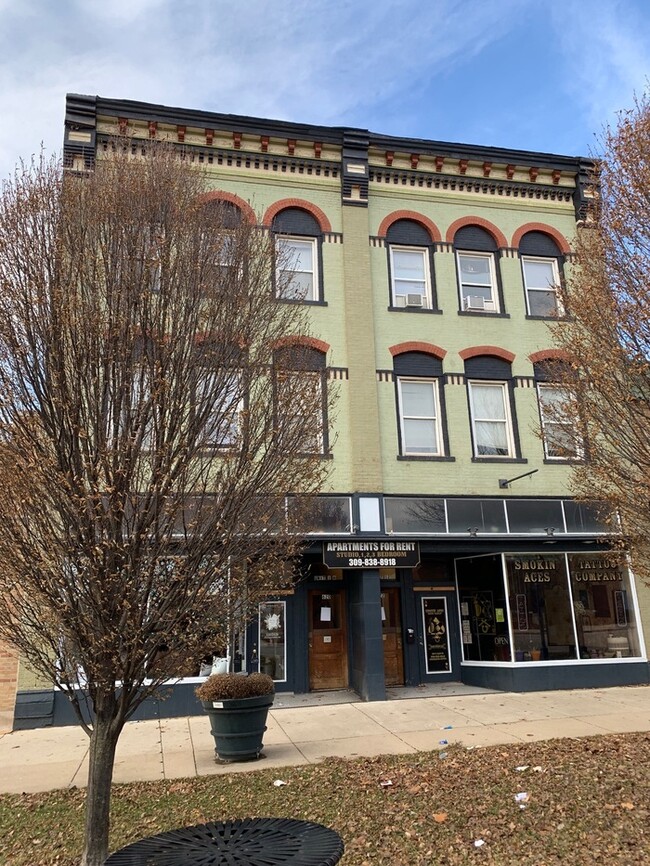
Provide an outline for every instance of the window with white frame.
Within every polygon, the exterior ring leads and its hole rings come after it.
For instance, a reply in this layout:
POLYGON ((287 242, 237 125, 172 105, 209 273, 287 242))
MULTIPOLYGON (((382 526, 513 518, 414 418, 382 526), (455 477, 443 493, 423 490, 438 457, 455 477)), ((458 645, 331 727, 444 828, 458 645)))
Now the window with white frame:
POLYGON ((397 307, 422 308, 431 308, 430 266, 428 249, 390 245, 390 253, 392 288, 392 304, 397 307))
POLYGON ((470 402, 472 428, 475 457, 504 457, 509 458, 515 456, 513 435, 509 404, 508 385, 504 382, 491 382, 476 381, 468 383, 470 402))
POLYGON ((466 311, 483 312, 498 312, 498 294, 496 290, 496 281, 494 265, 494 258, 493 253, 457 252, 461 300, 461 309, 466 311))
POLYGON ((438 386, 437 380, 412 379, 400 378, 398 382, 398 393, 400 420, 401 450, 404 455, 443 456, 443 445, 441 431, 438 386))
POLYGON ((322 301, 322 228, 312 213, 300 207, 282 209, 273 219, 272 230, 275 237, 276 265, 276 293, 278 297, 287 300, 310 302, 322 301))
POLYGON ((284 347, 274 352, 276 413, 278 418, 278 434, 284 447, 295 453, 312 454, 324 454, 328 448, 327 427, 327 382, 326 357, 324 353, 315 348, 298 345, 284 347))
POLYGON ((276 277, 277 292, 279 297, 290 300, 313 301, 318 300, 318 276, 316 239, 279 236, 276 239, 276 254, 277 258, 276 277))
POLYGON ((561 284, 564 255, 553 235, 543 230, 534 230, 524 233, 519 242, 519 253, 521 260, 528 315, 534 317, 550 318, 563 315, 564 311, 561 304, 558 290, 561 284))
POLYGON ((194 406, 195 418, 200 425, 201 435, 207 448, 232 448, 238 444, 241 433, 241 419, 244 406, 244 399, 242 391, 242 373, 240 369, 216 370, 201 369, 198 373, 194 391, 194 406))
POLYGON ((570 413, 571 394, 566 388, 552 383, 546 384, 539 383, 537 387, 545 455, 549 459, 565 460, 581 458, 583 451, 580 437, 570 413))
POLYGON ((459 290, 460 310, 464 312, 487 313, 500 313, 498 276, 496 262, 497 244, 492 234, 479 225, 469 224, 457 230, 454 236, 454 248, 456 255, 459 290))
POLYGON ((428 227, 415 219, 400 219, 393 222, 387 230, 386 239, 388 250, 388 265, 390 277, 390 308, 402 308, 410 310, 425 309, 434 309, 436 305, 432 265, 433 261, 433 242, 428 227))
POLYGON ((557 292, 560 281, 557 260, 553 258, 547 258, 524 256, 522 262, 528 312, 530 316, 549 317, 556 316, 562 312, 557 292))

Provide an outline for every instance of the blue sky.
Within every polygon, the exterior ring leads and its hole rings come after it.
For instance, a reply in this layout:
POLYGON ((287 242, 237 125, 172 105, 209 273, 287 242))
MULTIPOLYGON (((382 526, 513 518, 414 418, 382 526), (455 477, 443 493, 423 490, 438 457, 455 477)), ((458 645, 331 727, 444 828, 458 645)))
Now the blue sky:
POLYGON ((61 150, 65 92, 69 91, 304 122, 364 127, 382 133, 586 156, 597 150, 597 133, 647 88, 650 68, 650 0, 326 0, 0 0, 0 177, 7 177, 21 156, 27 159, 43 145, 48 153, 61 150))

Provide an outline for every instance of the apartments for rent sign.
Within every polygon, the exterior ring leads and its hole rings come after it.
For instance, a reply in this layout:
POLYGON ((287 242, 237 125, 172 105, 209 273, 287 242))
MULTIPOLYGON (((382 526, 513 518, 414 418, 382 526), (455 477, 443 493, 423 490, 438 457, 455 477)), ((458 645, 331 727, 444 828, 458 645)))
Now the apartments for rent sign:
POLYGON ((323 547, 323 562, 329 568, 387 568, 414 567, 418 565, 420 560, 419 542, 409 541, 369 541, 336 541, 326 542, 323 547))

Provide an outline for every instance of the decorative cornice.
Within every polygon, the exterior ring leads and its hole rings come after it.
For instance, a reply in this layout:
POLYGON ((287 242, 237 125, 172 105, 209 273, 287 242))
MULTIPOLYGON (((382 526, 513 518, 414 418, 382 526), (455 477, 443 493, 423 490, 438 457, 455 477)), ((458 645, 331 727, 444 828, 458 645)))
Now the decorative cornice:
POLYGON ((201 196, 201 200, 206 203, 210 201, 223 201, 231 203, 237 207, 242 213, 245 219, 252 225, 257 225, 257 217, 251 205, 239 196, 230 192, 219 190, 213 190, 201 196))
POLYGON ((290 335, 279 339, 274 343, 273 348, 277 349, 295 346, 302 346, 315 349, 325 354, 329 351, 331 345, 317 338, 299 335, 290 335))
POLYGON ((493 238, 498 247, 502 248, 509 247, 505 236, 497 226, 482 217, 471 215, 457 219, 448 227, 445 238, 447 243, 453 244, 455 235, 458 230, 467 226, 477 226, 486 230, 493 238))
POLYGON ((441 232, 432 220, 426 216, 413 210, 401 209, 388 214, 382 221, 377 232, 378 236, 385 237, 391 225, 396 221, 405 219, 416 222, 426 229, 431 239, 432 243, 440 242, 442 238, 441 232))
POLYGON ((535 381, 534 377, 520 376, 513 377, 514 387, 521 388, 535 388, 535 381))
POLYGON ((522 238, 526 234, 533 231, 544 233, 552 238, 556 243, 563 254, 569 254, 571 250, 566 238, 555 228, 546 224, 538 222, 531 222, 518 227, 514 233, 512 239, 512 247, 518 249, 522 238))
POLYGON ((529 355, 528 358, 533 364, 544 361, 557 360, 568 362, 571 360, 568 353, 563 350, 555 348, 550 348, 537 351, 529 355))
POLYGON ((290 208, 298 208, 306 211, 312 215, 318 223, 320 228, 323 233, 328 233, 332 231, 331 223, 322 209, 316 205, 303 199, 295 198, 287 198, 276 202, 269 207, 265 213, 262 221, 265 226, 270 227, 275 216, 283 210, 290 208))
MULTIPOLYGON (((399 185, 434 190, 439 190, 513 198, 555 201, 565 203, 573 202, 574 191, 572 187, 512 180, 508 174, 506 180, 499 180, 493 177, 493 169, 489 178, 464 175, 444 175, 408 169, 392 168, 384 168, 371 164, 369 171, 369 178, 371 183, 394 186, 399 185)), ((514 166, 511 166, 512 171, 514 176, 514 166)))
POLYGON ((389 347, 389 352, 393 357, 410 352, 421 352, 435 357, 440 360, 443 360, 448 351, 431 343, 420 341, 408 341, 389 347))
POLYGON ((497 357, 510 363, 512 363, 516 357, 514 353, 497 346, 489 345, 478 345, 480 346, 469 347, 463 350, 458 353, 462 360, 467 360, 474 357, 485 355, 497 357))

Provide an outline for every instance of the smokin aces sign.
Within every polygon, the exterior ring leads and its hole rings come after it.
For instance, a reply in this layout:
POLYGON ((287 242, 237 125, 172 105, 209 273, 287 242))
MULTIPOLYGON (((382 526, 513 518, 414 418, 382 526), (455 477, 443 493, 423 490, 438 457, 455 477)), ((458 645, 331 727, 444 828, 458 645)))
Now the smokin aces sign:
POLYGON ((362 541, 332 541, 323 543, 323 562, 329 568, 341 568, 345 569, 364 568, 399 568, 403 567, 412 568, 418 565, 420 560, 419 543, 412 541, 383 541, 366 540, 362 541))

